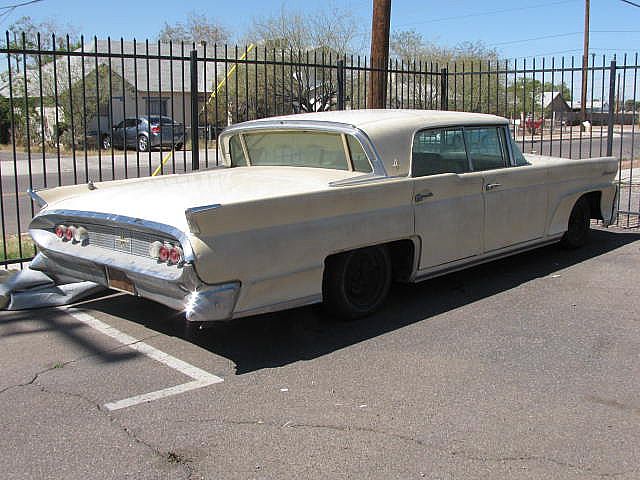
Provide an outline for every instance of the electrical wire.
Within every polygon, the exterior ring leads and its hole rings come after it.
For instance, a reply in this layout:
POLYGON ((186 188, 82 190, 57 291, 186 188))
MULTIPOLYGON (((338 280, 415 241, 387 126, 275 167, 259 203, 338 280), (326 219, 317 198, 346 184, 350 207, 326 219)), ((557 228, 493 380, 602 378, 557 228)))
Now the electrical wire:
POLYGON ((485 12, 438 18, 430 20, 394 25, 396 27, 400 27, 445 21, 476 17, 493 15, 502 13, 527 10, 556 5, 576 2, 577 0, 564 0, 560 1, 550 2, 540 4, 496 10, 485 12))

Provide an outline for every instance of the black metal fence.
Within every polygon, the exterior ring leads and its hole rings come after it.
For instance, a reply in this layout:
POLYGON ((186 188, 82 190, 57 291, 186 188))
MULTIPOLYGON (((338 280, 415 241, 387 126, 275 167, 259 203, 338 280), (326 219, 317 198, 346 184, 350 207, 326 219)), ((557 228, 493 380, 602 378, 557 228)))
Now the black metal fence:
MULTIPOLYGON (((255 46, 203 45, 94 39, 73 44, 69 38, 9 38, 0 50, 6 60, 0 76, 0 265, 21 264, 32 257, 34 250, 25 231, 36 209, 26 190, 86 182, 184 172, 219 164, 216 136, 228 124, 270 116, 304 112, 367 108, 368 83, 372 70, 365 56, 339 55, 327 48, 304 52, 255 46), (156 146, 138 142, 148 126, 136 118, 170 117, 176 124, 160 130, 160 140, 156 146)), ((421 61, 391 61, 387 70, 386 108, 461 110, 496 114, 510 119, 514 136, 525 152, 574 158, 615 154, 620 160, 619 226, 637 227, 640 214, 640 177, 634 172, 639 102, 636 98, 638 61, 636 54, 631 61, 592 57, 586 68, 572 58, 517 61, 452 63, 444 65, 421 61), (587 104, 578 104, 583 70, 587 76, 587 104)))

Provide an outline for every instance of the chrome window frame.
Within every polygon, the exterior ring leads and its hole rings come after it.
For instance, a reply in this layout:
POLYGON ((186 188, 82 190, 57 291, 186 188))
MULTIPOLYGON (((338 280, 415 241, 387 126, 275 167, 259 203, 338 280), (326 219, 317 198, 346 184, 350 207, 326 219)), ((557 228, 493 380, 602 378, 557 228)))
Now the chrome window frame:
POLYGON ((359 141, 372 168, 371 174, 377 176, 388 176, 387 172, 381 159, 376 149, 368 135, 358 128, 352 125, 336 122, 289 120, 270 120, 266 121, 259 121, 255 123, 238 124, 227 128, 220 135, 220 145, 222 149, 222 159, 228 167, 231 161, 228 146, 229 140, 233 135, 247 133, 254 131, 301 131, 335 133, 343 135, 352 135, 359 141))

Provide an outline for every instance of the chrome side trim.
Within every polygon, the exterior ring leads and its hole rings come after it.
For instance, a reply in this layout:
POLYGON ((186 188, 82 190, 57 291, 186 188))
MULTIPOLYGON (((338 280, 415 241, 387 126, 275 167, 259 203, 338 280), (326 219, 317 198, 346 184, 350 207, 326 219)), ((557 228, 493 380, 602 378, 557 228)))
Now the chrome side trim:
POLYGON ((30 188, 26 190, 28 194, 34 202, 36 202, 40 207, 44 208, 47 206, 47 202, 39 195, 38 194, 36 190, 30 188))
POLYGON ((199 227, 195 218, 195 215, 200 213, 205 212, 216 209, 221 207, 221 204, 213 204, 209 205, 187 208, 185 211, 185 215, 189 228, 192 233, 197 234, 201 233, 199 227))
POLYGON ((548 237, 541 241, 537 241, 533 243, 529 243, 520 247, 482 255, 474 257, 466 257, 474 260, 469 260, 465 259, 461 261, 456 261, 437 267, 421 271, 416 272, 412 281, 416 283, 422 281, 451 273, 482 264, 528 251, 556 243, 560 240, 564 232, 548 237))
POLYGON ((34 217, 29 227, 30 230, 39 228, 55 226, 58 222, 55 217, 60 217, 66 219, 77 219, 101 222, 114 226, 120 226, 125 225, 132 230, 136 230, 151 233, 160 232, 179 241, 183 250, 185 262, 191 262, 195 260, 195 256, 188 237, 185 232, 169 225, 143 219, 114 214, 87 211, 58 209, 52 209, 43 211, 34 217))

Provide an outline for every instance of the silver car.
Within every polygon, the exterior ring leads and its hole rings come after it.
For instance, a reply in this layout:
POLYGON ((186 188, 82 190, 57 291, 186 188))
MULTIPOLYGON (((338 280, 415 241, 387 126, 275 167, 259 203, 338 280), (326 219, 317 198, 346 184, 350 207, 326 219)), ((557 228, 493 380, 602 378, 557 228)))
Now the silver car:
POLYGON ((111 148, 111 146, 123 148, 136 148, 142 152, 148 151, 152 148, 165 147, 179 149, 183 147, 185 135, 185 130, 183 125, 166 116, 141 116, 136 118, 126 118, 122 121, 113 127, 112 135, 106 135, 102 137, 101 145, 103 149, 111 148))

